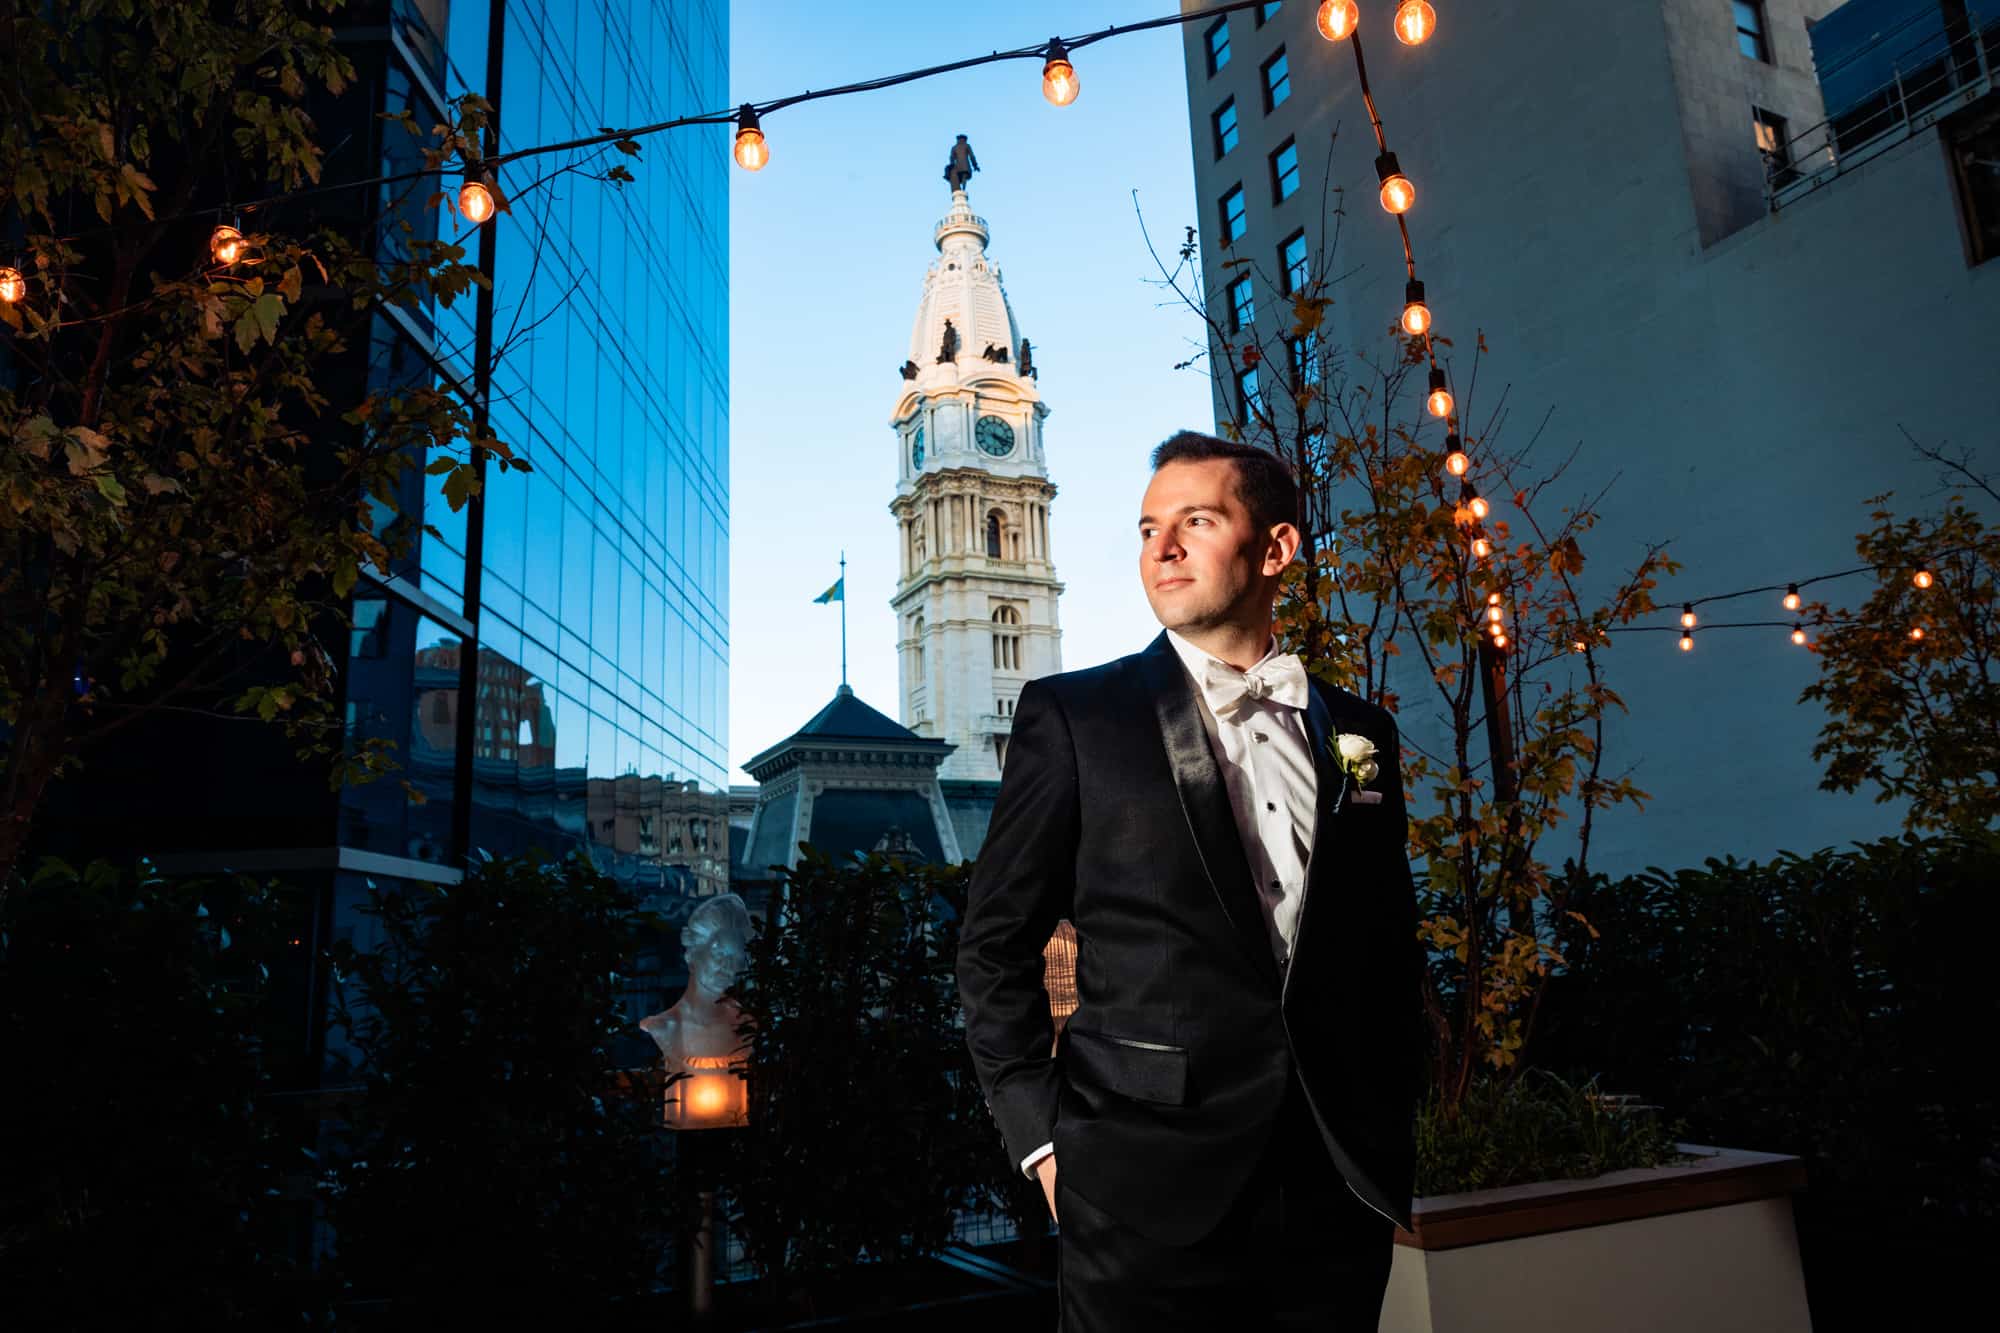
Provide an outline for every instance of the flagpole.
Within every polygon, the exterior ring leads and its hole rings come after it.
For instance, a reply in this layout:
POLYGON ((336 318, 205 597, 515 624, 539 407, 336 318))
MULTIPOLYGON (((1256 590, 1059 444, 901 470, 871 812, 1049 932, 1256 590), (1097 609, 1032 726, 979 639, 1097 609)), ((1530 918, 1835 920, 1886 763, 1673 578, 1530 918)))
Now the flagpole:
POLYGON ((846 686, 847 682, 846 619, 846 601, 844 579, 846 561, 843 548, 840 561, 841 573, 841 658, 842 686, 846 686))

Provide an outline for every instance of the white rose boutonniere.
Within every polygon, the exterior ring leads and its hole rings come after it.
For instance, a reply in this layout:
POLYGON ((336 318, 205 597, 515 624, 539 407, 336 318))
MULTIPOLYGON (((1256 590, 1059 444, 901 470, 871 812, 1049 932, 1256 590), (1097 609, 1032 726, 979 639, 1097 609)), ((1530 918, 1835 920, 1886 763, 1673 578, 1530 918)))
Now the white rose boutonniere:
POLYGON ((1373 742, 1365 736, 1354 733, 1338 733, 1332 739, 1331 744, 1340 767, 1354 779, 1352 798, 1358 803, 1367 804, 1380 803, 1383 793, 1358 790, 1378 777, 1379 766, 1375 759, 1376 748, 1373 742))

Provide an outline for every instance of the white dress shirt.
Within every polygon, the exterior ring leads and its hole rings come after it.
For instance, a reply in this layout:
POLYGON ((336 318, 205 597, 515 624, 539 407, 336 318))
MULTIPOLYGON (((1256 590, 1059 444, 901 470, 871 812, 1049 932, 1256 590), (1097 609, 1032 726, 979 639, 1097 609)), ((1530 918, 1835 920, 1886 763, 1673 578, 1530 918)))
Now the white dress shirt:
MULTIPOLYGON (((1317 780, 1304 711, 1267 699, 1249 699, 1220 719, 1204 695, 1203 682, 1209 663, 1220 661, 1169 628, 1165 634, 1183 662, 1224 782, 1281 976, 1286 969, 1295 935, 1315 831, 1317 780)), ((1053 1152, 1053 1143, 1043 1145, 1023 1159, 1022 1171, 1032 1178, 1036 1163, 1053 1152)), ((1278 654, 1275 636, 1253 669, 1278 654)))

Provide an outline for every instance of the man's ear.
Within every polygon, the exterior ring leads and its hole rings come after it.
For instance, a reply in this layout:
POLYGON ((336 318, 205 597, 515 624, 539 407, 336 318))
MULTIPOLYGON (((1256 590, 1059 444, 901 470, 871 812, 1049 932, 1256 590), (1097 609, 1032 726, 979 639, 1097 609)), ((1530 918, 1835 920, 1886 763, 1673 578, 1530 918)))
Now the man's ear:
POLYGON ((1264 573, 1268 576, 1280 574, 1296 557, 1302 545, 1302 536, 1294 524, 1280 523, 1272 527, 1267 544, 1264 573), (1276 568, 1270 567, 1275 559, 1276 568))

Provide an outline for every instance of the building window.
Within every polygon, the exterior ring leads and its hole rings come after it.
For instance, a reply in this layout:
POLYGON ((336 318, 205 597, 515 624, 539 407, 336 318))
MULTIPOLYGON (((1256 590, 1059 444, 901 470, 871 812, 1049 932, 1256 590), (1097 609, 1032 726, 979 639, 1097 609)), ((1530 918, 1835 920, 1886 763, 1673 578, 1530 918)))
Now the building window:
POLYGON ((987 515, 986 534, 986 553, 989 558, 998 559, 1002 557, 1002 515, 997 511, 992 511, 987 515))
POLYGON ((1230 57, 1230 44, 1227 15, 1221 17, 1206 31, 1205 38, 1208 75, 1212 76, 1226 66, 1230 57))
POLYGON ((1275 16, 1282 6, 1282 0, 1275 2, 1262 4, 1257 8, 1255 24, 1260 28, 1270 19, 1275 16))
POLYGON ((1973 122, 1946 129, 1965 226, 1969 262, 1975 266, 2000 256, 2000 120, 1988 118, 1984 124, 1973 122))
POLYGON ((1240 424, 1247 431, 1264 412, 1257 370, 1253 367, 1240 372, 1237 381, 1238 411, 1240 424))
POLYGON ((991 619, 995 628, 993 632, 993 667, 998 670, 1019 671, 1021 667, 1021 636, 1015 629, 1022 623, 1018 610, 1010 606, 1001 606, 994 609, 991 619))
POLYGON ((1270 158, 1274 202, 1282 202, 1297 191, 1299 183, 1298 151, 1294 140, 1288 139, 1270 158))
POLYGON ((1242 236, 1247 228, 1244 193, 1241 186, 1237 184, 1220 200, 1220 212, 1225 246, 1242 236))
POLYGON ((1236 146, 1238 139, 1238 120, 1233 96, 1217 110, 1212 117, 1216 157, 1221 158, 1236 146))
POLYGON ((1287 56, 1281 47, 1262 67, 1264 95, 1264 108, 1267 114, 1287 100, 1290 89, 1287 56))
POLYGON ((1307 386, 1317 385, 1320 380, 1320 339, 1316 330, 1289 341, 1292 375, 1292 384, 1295 391, 1307 386))
POLYGON ((1232 334, 1241 333, 1254 323, 1255 316, 1252 280, 1247 274, 1232 282, 1227 289, 1228 295, 1230 330, 1232 334))
POLYGON ((1304 287, 1309 276, 1308 257, 1304 233, 1302 228, 1286 239, 1279 248, 1280 274, 1284 295, 1293 295, 1304 287))
POLYGON ((1762 0, 1734 0, 1735 25, 1739 50, 1744 56, 1770 64, 1771 58, 1766 35, 1762 0))
POLYGON ((1753 107, 1753 132, 1758 150, 1763 160, 1767 180, 1773 188, 1781 187, 1796 179, 1797 173, 1791 162, 1787 122, 1784 118, 1761 108, 1753 107))

